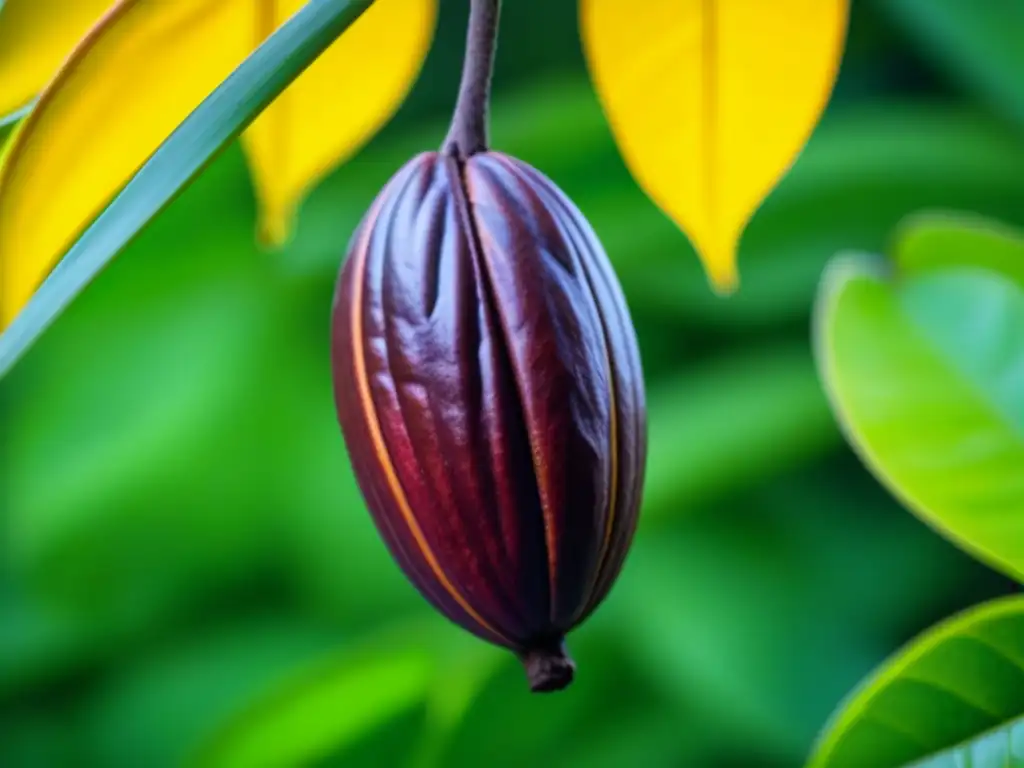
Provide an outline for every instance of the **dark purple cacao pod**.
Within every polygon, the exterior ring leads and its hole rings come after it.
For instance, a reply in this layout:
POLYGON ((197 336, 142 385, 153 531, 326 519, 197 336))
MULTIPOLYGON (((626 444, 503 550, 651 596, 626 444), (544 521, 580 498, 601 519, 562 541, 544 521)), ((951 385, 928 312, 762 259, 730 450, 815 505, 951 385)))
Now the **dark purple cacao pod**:
POLYGON ((445 153, 424 153, 411 160, 386 184, 355 233, 337 285, 332 322, 332 354, 336 405, 342 430, 362 493, 390 552, 417 588, 440 612, 479 637, 514 651, 525 663, 533 690, 555 690, 570 683, 575 669, 564 648, 564 634, 584 620, 605 597, 619 573, 636 526, 646 455, 645 397, 639 352, 627 307, 605 253, 583 215, 553 183, 534 168, 500 153, 485 151, 460 162, 445 153))

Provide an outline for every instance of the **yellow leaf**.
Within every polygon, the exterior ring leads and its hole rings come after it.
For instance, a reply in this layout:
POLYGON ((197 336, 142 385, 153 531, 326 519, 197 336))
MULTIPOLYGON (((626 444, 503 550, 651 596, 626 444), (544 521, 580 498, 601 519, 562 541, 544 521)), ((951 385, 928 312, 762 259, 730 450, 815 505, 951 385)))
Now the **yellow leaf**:
POLYGON ((244 58, 253 28, 238 24, 238 11, 245 0, 176 0, 172 3, 143 0, 123 0, 84 40, 45 91, 10 143, 0 175, 0 326, 7 324, 82 229, 95 217, 130 176, 185 116, 244 58))
MULTIPOLYGON (((74 240, 169 134, 241 61, 302 3, 289 0, 121 0, 79 45, 48 86, 10 143, 0 170, 0 329, 8 324, 74 240)), ((243 140, 252 164, 261 210, 262 229, 272 242, 282 241, 299 196, 329 168, 354 151, 389 117, 414 79, 430 42, 437 0, 379 0, 251 126, 243 140), (379 85, 381 93, 363 93, 379 85)))
POLYGON ((795 160, 813 130, 829 98, 844 47, 848 12, 848 0, 649 0, 632 3, 615 0, 580 0, 581 33, 589 67, 601 102, 627 166, 643 190, 691 239, 715 288, 722 293, 732 292, 738 283, 736 261, 739 240, 750 218, 795 160))
MULTIPOLYGON (((260 234, 266 243, 281 244, 289 231, 296 206, 309 187, 334 166, 351 156, 390 118, 414 82, 432 38, 435 23, 436 0, 378 0, 345 34, 340 42, 330 48, 250 126, 242 141, 249 157, 260 206, 260 234)), ((301 6, 306 0, 279 0, 264 4, 265 11, 260 22, 267 34, 301 6)))
POLYGON ((38 93, 52 76, 75 44, 116 0, 7 0, 0 9, 0 116, 6 115, 28 104, 38 93))

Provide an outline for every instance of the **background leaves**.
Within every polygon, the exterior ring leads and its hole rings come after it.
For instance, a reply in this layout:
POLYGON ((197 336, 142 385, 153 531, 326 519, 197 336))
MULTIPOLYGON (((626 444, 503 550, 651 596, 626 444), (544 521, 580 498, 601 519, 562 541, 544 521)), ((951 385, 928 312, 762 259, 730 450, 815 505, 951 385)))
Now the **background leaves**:
POLYGON ((935 3, 928 0, 883 0, 877 4, 882 12, 889 14, 905 29, 925 54, 934 59, 948 77, 962 87, 978 94, 996 109, 1024 126, 1024 85, 1017 75, 1024 67, 1024 55, 1019 44, 1019 35, 1024 26, 1024 7, 1010 0, 1002 0, 978 6, 968 0, 941 0, 935 3))
MULTIPOLYGON (((1019 580, 1022 572, 1020 522, 1024 507, 1024 400, 1024 295, 1020 278, 1024 241, 1014 229, 974 214, 921 213, 905 221, 891 247, 893 261, 850 255, 835 259, 822 284, 815 321, 816 349, 823 380, 849 440, 881 479, 921 517, 969 551, 1019 580)), ((925 633, 875 672, 837 711, 812 757, 811 766, 872 764, 882 766, 1017 765, 1020 757, 1020 681, 1024 681, 1020 598, 982 605, 925 633)))

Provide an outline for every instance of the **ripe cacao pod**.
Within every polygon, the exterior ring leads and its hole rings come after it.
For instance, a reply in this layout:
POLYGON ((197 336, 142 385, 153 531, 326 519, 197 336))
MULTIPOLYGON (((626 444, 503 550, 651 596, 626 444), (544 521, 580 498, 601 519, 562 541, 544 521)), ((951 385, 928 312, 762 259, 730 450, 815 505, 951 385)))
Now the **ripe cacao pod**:
POLYGON ((382 538, 409 579, 441 613, 483 639, 512 650, 523 660, 534 691, 560 689, 572 681, 574 665, 565 652, 564 635, 588 616, 605 597, 619 573, 636 526, 646 455, 645 397, 639 352, 628 309, 610 264, 592 229, 572 202, 541 172, 502 153, 487 151, 460 160, 442 151, 419 154, 400 170, 377 197, 353 237, 337 285, 332 318, 332 356, 336 407, 356 477, 382 538))

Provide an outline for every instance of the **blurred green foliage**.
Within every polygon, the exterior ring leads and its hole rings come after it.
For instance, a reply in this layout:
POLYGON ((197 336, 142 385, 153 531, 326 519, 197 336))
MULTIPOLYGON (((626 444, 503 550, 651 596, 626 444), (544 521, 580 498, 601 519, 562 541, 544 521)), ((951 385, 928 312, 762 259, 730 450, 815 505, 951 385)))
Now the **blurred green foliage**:
POLYGON ((280 253, 263 253, 251 242, 255 209, 240 151, 231 148, 81 297, 0 386, 3 536, 0 540, 0 766, 160 767, 182 763, 248 765, 253 754, 324 766, 789 766, 801 763, 830 711, 855 682, 906 639, 958 608, 1014 589, 901 510, 844 446, 817 380, 809 346, 809 313, 822 268, 836 250, 880 251, 900 218, 921 208, 961 209, 1024 225, 1024 94, 1005 70, 1020 58, 1021 21, 997 2, 855 2, 847 56, 830 110, 798 164, 757 215, 741 245, 742 288, 733 300, 714 298, 684 237, 640 193, 621 164, 582 69, 573 3, 507 2, 494 104, 494 144, 540 167, 572 197, 595 226, 617 268, 636 320, 650 392, 650 467, 640 533, 621 580, 604 607, 570 641, 581 673, 562 695, 531 697, 517 663, 464 636, 429 610, 389 560, 370 523, 349 470, 331 401, 327 321, 334 279, 350 233, 379 187, 414 152, 439 144, 458 81, 464 16, 461 4, 443 3, 439 35, 417 88, 399 115, 369 147, 317 189, 305 205, 296 240, 280 253))

